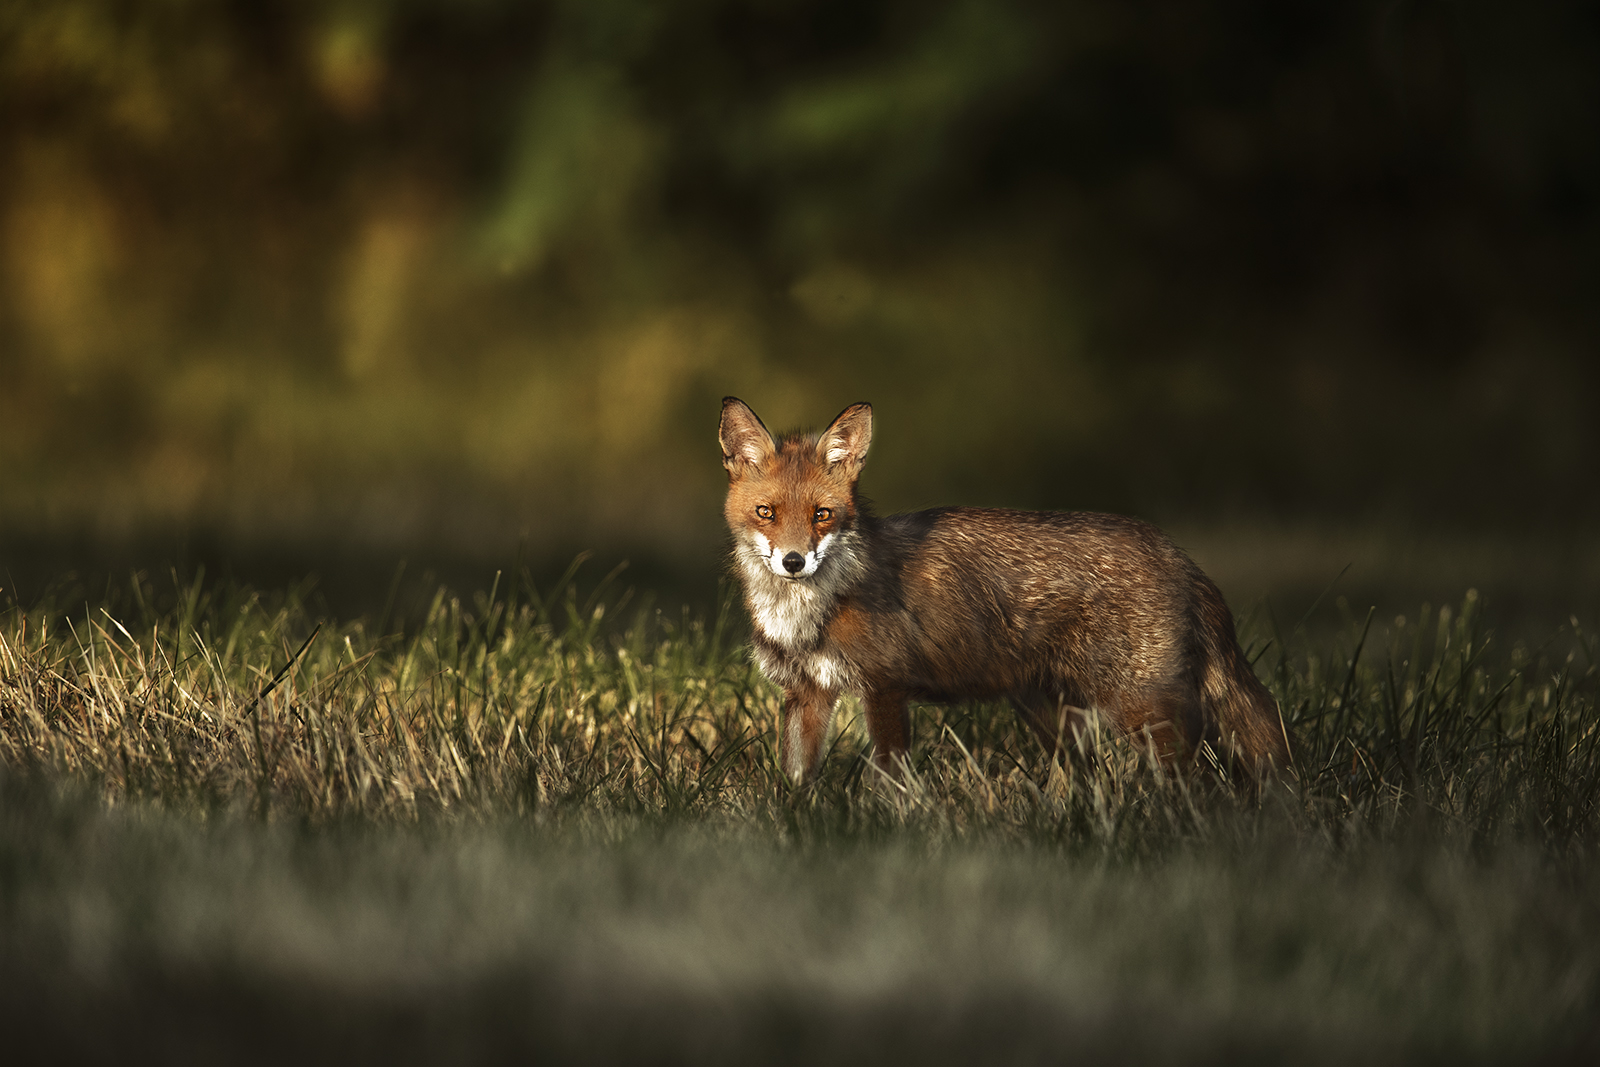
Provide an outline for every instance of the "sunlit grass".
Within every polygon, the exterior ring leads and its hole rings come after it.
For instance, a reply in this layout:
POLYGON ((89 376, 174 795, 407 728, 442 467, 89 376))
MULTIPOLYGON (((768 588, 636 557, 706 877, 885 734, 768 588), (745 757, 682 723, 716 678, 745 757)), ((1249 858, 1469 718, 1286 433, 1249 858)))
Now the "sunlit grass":
MULTIPOLYGON (((1136 745, 1106 740, 1093 760, 1052 767, 1002 707, 921 708, 912 773, 894 782, 873 771, 850 706, 820 783, 796 792, 777 775, 771 748, 778 696, 748 662, 736 606, 703 617, 639 604, 612 584, 581 594, 568 576, 551 590, 508 578, 465 600, 443 591, 417 611, 352 622, 315 619, 295 593, 145 580, 86 610, 12 606, 0 621, 0 976, 19 991, 10 1010, 64 1023, 87 1002, 168 1050, 192 1040, 189 1009, 279 1018, 283 1054, 355 1047, 416 1060, 474 1049, 611 1058, 869 1058, 890 1049, 941 1062, 987 1053, 1037 1061, 1070 1044, 1081 1059, 1467 1057, 1585 1048, 1600 1006, 1599 735, 1593 638, 1573 631, 1570 657, 1499 648, 1478 622, 1477 596, 1401 624, 1358 616, 1329 648, 1247 626, 1246 637, 1296 739, 1296 769, 1260 794, 1238 790, 1203 765, 1180 777, 1153 768, 1136 745), (426 1018, 426 1041, 389 1026, 395 1016, 426 1018)), ((219 1031, 201 1045, 226 1054, 233 1038, 219 1031)), ((99 1055, 89 1030, 67 1046, 99 1055)))
POLYGON ((957 834, 984 832, 1102 842, 1204 834, 1220 813, 1271 811, 1307 834, 1384 833, 1421 822, 1480 841, 1533 837, 1557 848, 1591 839, 1599 823, 1595 645, 1577 631, 1574 653, 1554 664, 1524 649, 1498 650, 1476 622, 1477 595, 1386 632, 1388 648, 1375 648, 1371 616, 1352 623, 1332 649, 1284 648, 1279 638, 1254 646, 1296 743, 1296 768, 1261 796, 1239 793, 1205 766, 1179 777, 1151 771, 1136 744, 1105 742, 1094 761, 1051 767, 1002 707, 922 708, 914 774, 897 783, 872 770, 849 701, 824 780, 797 794, 776 774, 770 748, 778 698, 743 652, 740 614, 727 598, 712 618, 633 605, 606 584, 581 598, 569 575, 549 591, 503 579, 466 601, 442 589, 404 632, 383 633, 384 620, 343 623, 313 619, 295 595, 192 583, 169 590, 164 610, 150 581, 136 579, 122 611, 11 607, 0 628, 0 756, 9 766, 87 785, 112 804, 144 800, 175 811, 246 808, 259 817, 416 819, 438 814, 558 817, 579 810, 793 824, 794 820, 890 822, 957 834))

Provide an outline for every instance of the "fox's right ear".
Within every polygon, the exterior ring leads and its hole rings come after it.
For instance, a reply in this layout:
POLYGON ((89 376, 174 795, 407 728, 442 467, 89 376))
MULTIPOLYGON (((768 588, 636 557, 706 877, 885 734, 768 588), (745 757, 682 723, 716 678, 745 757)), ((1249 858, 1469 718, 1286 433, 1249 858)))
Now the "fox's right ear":
POLYGON ((719 437, 723 454, 723 465, 731 475, 737 475, 741 464, 757 467, 773 456, 776 450, 771 434, 753 410, 739 399, 731 396, 723 399, 719 437))

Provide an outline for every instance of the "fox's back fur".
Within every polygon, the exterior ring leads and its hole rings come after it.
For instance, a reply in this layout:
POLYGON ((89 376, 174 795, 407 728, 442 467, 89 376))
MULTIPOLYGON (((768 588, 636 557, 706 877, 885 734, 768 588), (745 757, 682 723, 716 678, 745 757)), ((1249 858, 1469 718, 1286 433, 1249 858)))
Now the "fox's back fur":
POLYGON ((1252 778, 1268 765, 1288 766, 1288 751, 1276 704, 1255 676, 1238 644, 1231 614, 1218 589, 1175 544, 1147 522, 1111 515, 949 507, 877 518, 856 494, 856 481, 870 436, 870 408, 855 404, 821 435, 772 440, 748 407, 732 398, 724 402, 723 447, 730 474, 728 513, 759 663, 786 694, 779 752, 787 772, 798 781, 816 773, 834 703, 843 691, 862 696, 878 760, 890 766, 909 749, 908 703, 1009 698, 1049 748, 1074 739, 1091 715, 1116 731, 1141 735, 1167 759, 1187 759, 1204 743, 1252 778))

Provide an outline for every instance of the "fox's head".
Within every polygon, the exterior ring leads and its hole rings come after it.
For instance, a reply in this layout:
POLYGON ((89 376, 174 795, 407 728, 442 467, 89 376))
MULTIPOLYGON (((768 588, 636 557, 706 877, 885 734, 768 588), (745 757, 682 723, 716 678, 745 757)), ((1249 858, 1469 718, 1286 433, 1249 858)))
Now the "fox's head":
POLYGON ((801 581, 811 578, 827 565, 829 553, 847 542, 857 518, 856 486, 871 438, 871 407, 863 402, 848 407, 818 436, 795 434, 776 441, 753 410, 737 398, 726 397, 723 402, 719 439, 730 481, 725 513, 736 542, 735 553, 747 562, 757 562, 778 578, 801 581))

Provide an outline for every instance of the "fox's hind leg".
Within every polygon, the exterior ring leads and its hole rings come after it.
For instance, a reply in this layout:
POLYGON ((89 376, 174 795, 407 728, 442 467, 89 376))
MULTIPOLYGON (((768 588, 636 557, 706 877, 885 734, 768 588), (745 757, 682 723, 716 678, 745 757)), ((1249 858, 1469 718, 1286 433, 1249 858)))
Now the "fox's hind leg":
POLYGON ((1040 690, 1030 690, 1011 694, 1010 701, 1022 720, 1033 732, 1043 746, 1047 759, 1053 762, 1063 753, 1093 756, 1093 747, 1090 726, 1084 709, 1070 705, 1062 695, 1040 690))
POLYGON ((1175 769, 1185 767, 1193 760, 1202 739, 1202 720, 1198 695, 1191 684, 1180 681, 1121 696, 1112 708, 1111 721, 1116 730, 1130 738, 1164 767, 1175 769))

